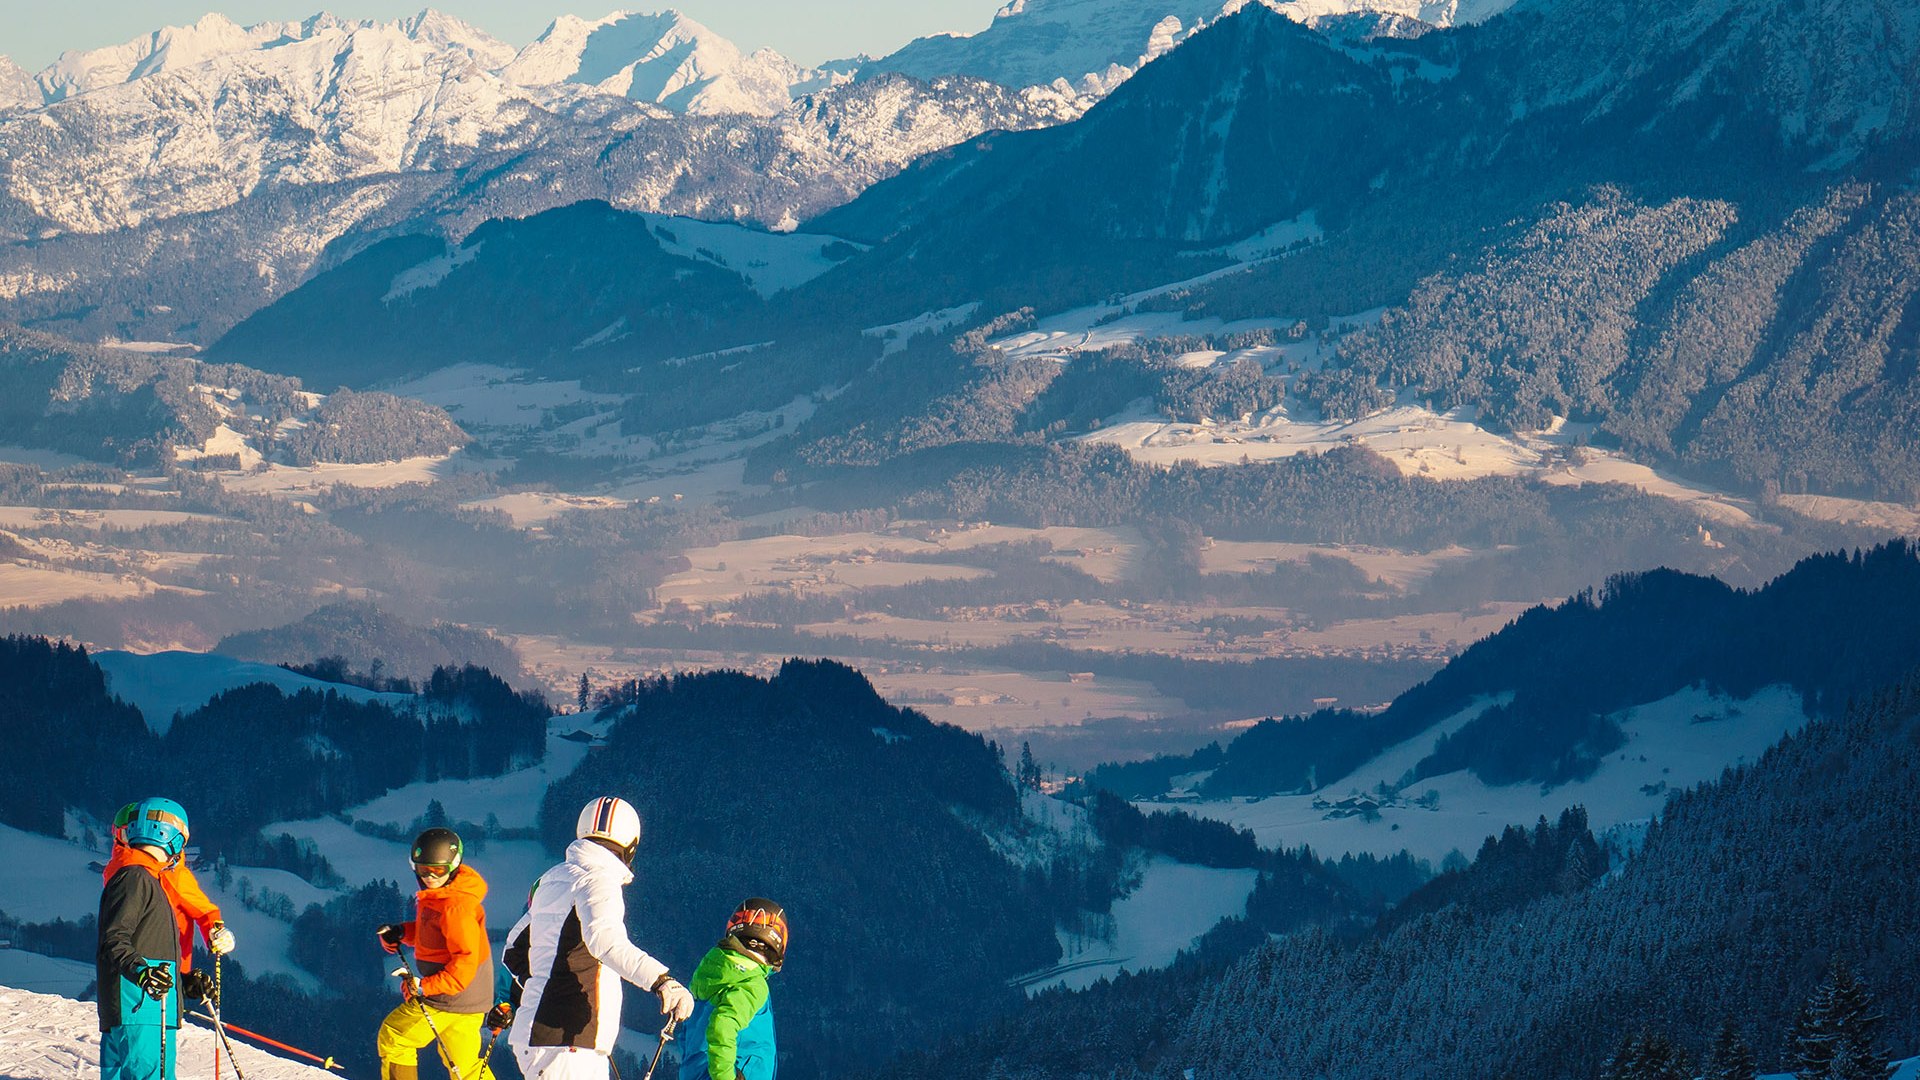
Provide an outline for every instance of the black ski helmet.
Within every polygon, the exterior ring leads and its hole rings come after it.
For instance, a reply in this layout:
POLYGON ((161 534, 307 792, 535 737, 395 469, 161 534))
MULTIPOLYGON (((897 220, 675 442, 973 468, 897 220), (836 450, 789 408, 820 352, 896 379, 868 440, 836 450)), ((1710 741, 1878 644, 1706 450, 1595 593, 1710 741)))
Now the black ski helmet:
POLYGON ((445 827, 433 827, 422 832, 415 838, 411 853, 411 860, 415 868, 416 877, 421 877, 421 867, 443 868, 449 879, 459 868, 462 862, 463 844, 457 833, 445 827))
POLYGON ((720 947, 751 957, 776 971, 781 969, 790 934, 782 905, 766 898, 754 897, 743 901, 729 919, 720 947))

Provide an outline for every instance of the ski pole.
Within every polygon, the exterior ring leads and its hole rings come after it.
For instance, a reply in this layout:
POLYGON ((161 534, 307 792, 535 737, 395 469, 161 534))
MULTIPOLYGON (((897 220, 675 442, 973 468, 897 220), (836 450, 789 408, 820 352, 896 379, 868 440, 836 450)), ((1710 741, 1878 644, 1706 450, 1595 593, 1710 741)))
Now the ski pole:
POLYGON ((214 1028, 217 1037, 215 1052, 215 1066, 217 1079, 220 1049, 224 1047, 229 1061, 232 1065, 236 1080, 245 1080, 244 1074, 227 1037, 225 1028, 219 1009, 219 996, 217 992, 207 1001, 211 1012, 214 1028))
POLYGON ((160 1049, 160 1075, 163 1080, 174 1080, 174 1070, 168 1068, 168 1054, 169 1048, 166 1000, 169 995, 167 991, 163 991, 158 999, 160 1006, 160 1023, 159 1027, 160 1049))
POLYGON ((657 1047, 643 1080, 651 1080, 663 1054, 667 1044, 674 1040, 673 1032, 677 1022, 670 1017, 660 1034, 657 1047))
MULTIPOLYGON (((441 1037, 431 1012, 424 999, 424 995, 415 992, 413 999, 419 1007, 432 1035, 440 1050, 453 1080, 464 1080, 453 1059, 452 1053, 441 1037)), ((401 966, 389 974, 395 977, 406 977, 410 988, 419 988, 420 979, 415 975, 412 963, 407 957, 402 945, 395 950, 401 961, 401 966)))
POLYGON ((342 1068, 332 1056, 323 1057, 238 1026, 217 1021, 214 1017, 204 1013, 194 1012, 186 1014, 210 1023, 221 1023, 223 1030, 308 1059, 318 1063, 325 1069, 338 1070, 342 1068))

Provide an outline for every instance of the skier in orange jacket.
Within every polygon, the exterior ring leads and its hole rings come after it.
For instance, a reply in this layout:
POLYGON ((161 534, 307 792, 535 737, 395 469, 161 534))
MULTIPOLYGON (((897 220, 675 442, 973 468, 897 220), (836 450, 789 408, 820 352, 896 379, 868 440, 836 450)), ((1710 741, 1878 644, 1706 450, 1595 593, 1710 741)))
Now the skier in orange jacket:
POLYGON ((495 1004, 494 968, 482 904, 488 887, 476 869, 464 863, 461 839, 449 828, 429 828, 416 839, 412 852, 413 868, 420 887, 416 894, 416 919, 379 927, 375 932, 385 950, 396 953, 402 944, 414 947, 419 979, 403 984, 403 1002, 384 1019, 376 1040, 383 1080, 417 1080, 418 1050, 436 1042, 450 1074, 460 1080, 487 1080, 492 1074, 481 1065, 481 1022, 495 1004))
MULTIPOLYGON (((175 857, 158 874, 162 888, 175 913, 180 936, 179 953, 179 971, 183 974, 192 970, 192 947, 194 930, 197 926, 209 950, 218 957, 232 951, 235 943, 233 934, 222 921, 220 909, 207 896, 183 857, 175 857)), ((132 853, 125 841, 125 832, 138 803, 128 803, 115 816, 112 833, 112 853, 103 873, 103 883, 111 880, 118 871, 129 863, 132 853)))

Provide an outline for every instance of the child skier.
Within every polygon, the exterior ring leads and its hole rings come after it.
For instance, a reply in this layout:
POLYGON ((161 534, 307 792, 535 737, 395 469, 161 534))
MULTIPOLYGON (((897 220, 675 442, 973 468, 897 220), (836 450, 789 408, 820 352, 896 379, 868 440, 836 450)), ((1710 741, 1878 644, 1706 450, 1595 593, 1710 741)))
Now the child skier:
POLYGON ((173 1080, 182 995, 204 999, 210 980, 201 972, 182 976, 176 988, 180 934, 174 907, 162 884, 167 868, 181 858, 190 832, 186 812, 176 801, 151 797, 134 804, 124 828, 124 858, 116 853, 117 868, 109 871, 99 903, 96 966, 101 1043, 100 1060, 103 1080, 173 1080))
POLYGON ((475 868, 462 862, 463 846, 457 834, 447 828, 430 828, 417 836, 410 855, 418 883, 415 921, 381 926, 375 931, 385 951, 396 954, 402 944, 414 947, 419 969, 402 985, 403 1002, 387 1015, 376 1037, 382 1080, 417 1080, 418 1050, 438 1040, 440 1057, 457 1080, 486 1080, 491 1071, 480 1068, 482 1019, 494 1005, 494 968, 482 904, 488 886, 475 868))
MULTIPOLYGON (((184 974, 192 970, 192 947, 194 928, 198 928, 210 952, 216 956, 223 956, 234 949, 234 936, 222 920, 220 909, 209 899, 184 859, 180 858, 168 865, 161 875, 160 882, 174 911, 180 928, 179 971, 184 974)), ((138 803, 129 803, 118 812, 113 823, 111 857, 103 872, 103 885, 126 864, 124 830, 132 820, 138 803)))
POLYGON ((767 978, 782 967, 789 935, 783 908, 773 901, 756 897, 744 901, 730 918, 721 941, 707 952, 694 972, 691 988, 698 1002, 688 1025, 688 1036, 680 1070, 681 1080, 773 1080, 776 1068, 775 1035, 767 978))

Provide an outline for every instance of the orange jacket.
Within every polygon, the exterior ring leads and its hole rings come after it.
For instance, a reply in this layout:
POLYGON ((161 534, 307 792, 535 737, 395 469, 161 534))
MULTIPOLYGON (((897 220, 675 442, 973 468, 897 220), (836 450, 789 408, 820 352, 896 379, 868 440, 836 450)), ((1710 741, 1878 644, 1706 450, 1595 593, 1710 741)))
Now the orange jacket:
MULTIPOLYGON (((175 913, 180 935, 180 953, 179 970, 183 973, 191 970, 194 927, 199 927, 204 940, 210 937, 212 927, 221 921, 221 910, 209 899, 184 861, 177 861, 155 872, 175 913)), ((111 857, 103 871, 103 883, 110 880, 118 870, 129 864, 159 866, 157 862, 122 843, 116 838, 111 857)))
POLYGON ((491 952, 482 904, 488 886, 475 868, 463 864, 445 886, 416 892, 416 920, 403 924, 405 943, 414 948, 422 977, 422 992, 432 1003, 456 1012, 485 1012, 493 1003, 491 952), (476 1009, 469 998, 477 1001, 486 998, 476 1009))

